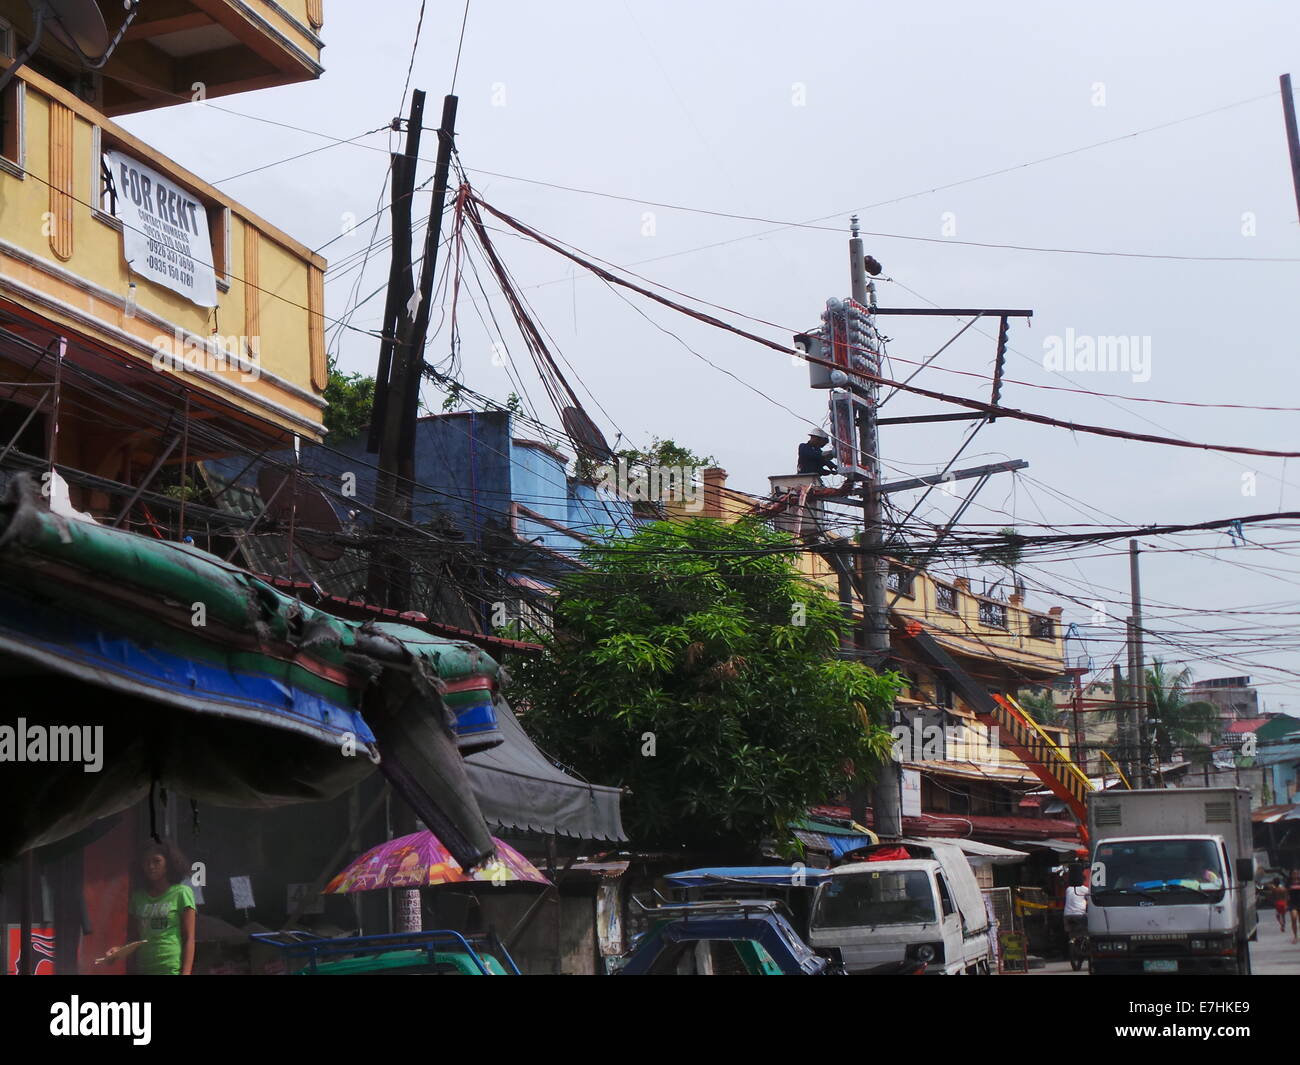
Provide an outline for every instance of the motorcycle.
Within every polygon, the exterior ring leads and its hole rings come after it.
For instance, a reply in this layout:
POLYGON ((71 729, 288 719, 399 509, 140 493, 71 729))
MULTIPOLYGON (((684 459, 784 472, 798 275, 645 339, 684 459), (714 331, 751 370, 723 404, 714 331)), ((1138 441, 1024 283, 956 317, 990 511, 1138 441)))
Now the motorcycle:
POLYGON ((1068 931, 1068 957, 1072 971, 1079 972, 1089 955, 1089 944, 1086 927, 1086 923, 1081 921, 1068 931))

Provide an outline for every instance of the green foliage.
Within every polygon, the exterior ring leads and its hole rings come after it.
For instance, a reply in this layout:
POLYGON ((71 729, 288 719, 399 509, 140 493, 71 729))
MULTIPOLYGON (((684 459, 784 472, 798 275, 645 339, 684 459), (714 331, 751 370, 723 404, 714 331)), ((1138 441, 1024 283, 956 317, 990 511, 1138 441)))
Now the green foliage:
POLYGON ((359 373, 343 374, 331 358, 328 369, 328 382, 323 396, 328 405, 325 409, 323 419, 332 444, 356 438, 369 423, 374 401, 375 379, 359 373))
POLYGON ((1030 715, 1037 722, 1041 724, 1055 724, 1059 716, 1059 712, 1053 700, 1050 689, 1034 691, 1030 690, 1022 690, 1017 696, 1017 701, 1030 715))
POLYGON ((984 563, 999 565, 1012 570, 1021 562, 1023 551, 1023 539, 1015 527, 1004 527, 996 534, 1003 542, 978 550, 977 557, 984 563))
MULTIPOLYGON (((646 448, 626 448, 616 452, 610 464, 616 463, 619 458, 626 461, 629 471, 635 475, 639 467, 643 473, 645 467, 691 467, 708 468, 717 465, 717 459, 711 455, 700 455, 670 439, 662 439, 655 435, 646 448)), ((579 455, 575 461, 574 478, 591 484, 600 479, 604 463, 579 455)))
POLYGON ((675 467, 712 467, 718 463, 713 455, 700 455, 670 439, 664 439, 654 436, 649 446, 645 449, 629 448, 618 451, 617 456, 626 459, 629 468, 637 466, 675 467))
POLYGON ((630 537, 584 551, 585 568, 563 584, 555 604, 555 635, 530 634, 546 646, 546 655, 524 660, 514 673, 528 728, 552 754, 591 780, 631 789, 624 806, 625 822, 637 844, 750 847, 766 836, 789 841, 788 822, 865 775, 892 747, 892 737, 881 723, 902 683, 897 674, 882 675, 835 656, 845 622, 837 604, 797 572, 789 539, 756 522, 729 525, 699 518, 685 523, 655 522, 630 537))
MULTIPOLYGON (((1182 751, 1194 762, 1199 763, 1209 758, 1209 745, 1218 741, 1221 724, 1218 708, 1214 704, 1203 701, 1189 701, 1187 697, 1192 678, 1192 671, 1187 666, 1176 672, 1169 671, 1161 659, 1152 658, 1150 669, 1145 671, 1146 696, 1150 709, 1148 724, 1156 752, 1162 761, 1171 761, 1176 751, 1182 751)), ((1131 702, 1138 697, 1130 678, 1122 675, 1114 696, 1119 703, 1131 702)), ((1106 711, 1103 716, 1113 720, 1118 718, 1118 711, 1106 711)))
POLYGON ((450 379, 447 383, 447 393, 441 408, 444 413, 451 412, 458 410, 463 400, 463 387, 460 383, 450 379))
POLYGON ((1169 672, 1160 658, 1153 658, 1151 669, 1146 671, 1146 681, 1151 711, 1154 743, 1162 761, 1171 761, 1175 749, 1182 749, 1195 761, 1208 758, 1208 750, 1201 737, 1208 734, 1211 743, 1216 742, 1221 725, 1218 708, 1209 702, 1187 700, 1187 691, 1193 677, 1189 667, 1176 672, 1169 672))

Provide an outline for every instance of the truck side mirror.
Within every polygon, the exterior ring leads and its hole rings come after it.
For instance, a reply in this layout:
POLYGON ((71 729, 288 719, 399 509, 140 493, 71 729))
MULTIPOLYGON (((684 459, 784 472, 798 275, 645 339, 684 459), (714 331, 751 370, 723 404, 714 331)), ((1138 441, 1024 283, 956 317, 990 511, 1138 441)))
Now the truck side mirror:
POLYGON ((1253 882, 1254 878, 1254 862, 1253 858, 1238 858, 1236 865, 1237 880, 1241 883, 1253 882))

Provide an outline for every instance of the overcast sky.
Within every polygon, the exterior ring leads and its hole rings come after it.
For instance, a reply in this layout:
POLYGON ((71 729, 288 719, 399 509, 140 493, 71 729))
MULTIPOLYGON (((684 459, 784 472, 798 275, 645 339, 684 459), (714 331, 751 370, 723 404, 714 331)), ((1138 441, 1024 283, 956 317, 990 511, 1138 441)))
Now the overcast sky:
MULTIPOLYGON (((1300 239, 1276 77, 1300 63, 1295 11, 1289 3, 911 4, 567 1, 557 4, 472 0, 457 82, 459 157, 485 200, 574 246, 691 295, 775 324, 756 331, 787 343, 791 331, 815 326, 827 296, 848 295, 847 217, 860 210, 868 248, 884 265, 881 305, 1032 308, 1032 326, 1013 321, 1007 371, 1004 404, 1071 420, 1200 441, 1298 451, 1297 414, 1136 403, 1136 398, 1297 407, 1295 306, 1300 239), (1052 339, 1136 336, 1151 365, 1126 372, 1054 372, 1043 364, 1052 339), (549 188, 519 178, 704 210, 831 227, 788 228, 549 188), (1202 261, 1004 249, 984 245, 1292 261, 1202 261), (1114 400, 1036 387, 1043 384, 1114 394, 1114 400)), ((643 445, 655 433, 716 456, 735 487, 765 495, 768 475, 793 471, 795 446, 825 417, 825 397, 788 358, 629 296, 627 302, 555 255, 502 234, 496 243, 570 366, 578 390, 607 437, 643 445)), ((218 100, 215 107, 184 106, 128 119, 123 124, 314 248, 338 263, 367 247, 373 223, 332 240, 376 209, 388 164, 386 131, 224 182, 234 174, 328 144, 322 137, 250 120, 252 115, 342 139, 384 126, 400 109, 419 0, 329 0, 321 81, 218 100)), ((1023 457, 1031 468, 992 480, 962 520, 1037 533, 1036 523, 1142 525, 1300 509, 1300 464, 1111 440, 1002 419, 980 431, 958 465, 1023 457)), ((1250 673, 1270 707, 1300 713, 1299 568, 1290 549, 1233 548, 1227 534, 1152 539, 1141 570, 1150 629, 1174 635, 1162 652, 1204 677, 1250 673)), ((1108 674, 1128 611, 1126 541, 1024 568, 1032 607, 1062 606, 1092 637, 1083 650, 1108 674), (1094 624, 1094 602, 1119 621, 1094 624)), ((429 93, 425 125, 433 129, 450 86, 463 6, 460 0, 429 0, 410 84, 429 93)), ((997 322, 970 329, 915 381, 936 390, 987 399, 988 375, 997 322)), ((886 427, 880 442, 887 478, 933 471, 949 460, 968 425, 886 427)), ((961 325, 959 320, 881 319, 896 377, 908 375, 961 325)), ((472 306, 461 307, 463 382, 503 401, 512 387, 472 306)), ((330 276, 326 313, 337 318, 386 280, 387 250, 376 251, 366 272, 330 276)), ((558 425, 522 345, 508 329, 509 348, 541 420, 558 425)), ((336 346, 343 368, 373 373, 378 344, 351 331, 336 346)), ((952 411, 921 397, 898 396, 888 414, 952 411)), ((351 326, 378 329, 382 294, 354 311, 351 326)), ((918 514, 940 522, 954 502, 936 492, 918 514)), ((1246 531, 1255 544, 1291 543, 1291 531, 1246 531)), ((421 180, 432 174, 433 132, 423 142, 421 180)), ((430 343, 431 361, 448 355, 446 330, 430 343)))

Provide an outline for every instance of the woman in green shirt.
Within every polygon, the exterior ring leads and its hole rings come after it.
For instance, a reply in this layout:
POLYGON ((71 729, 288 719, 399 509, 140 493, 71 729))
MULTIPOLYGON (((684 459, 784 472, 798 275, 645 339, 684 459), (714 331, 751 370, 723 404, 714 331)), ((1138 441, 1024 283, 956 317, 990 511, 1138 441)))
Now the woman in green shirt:
POLYGON ((196 911, 193 891, 184 881, 189 871, 176 849, 165 843, 150 843, 141 852, 139 870, 141 876, 140 885, 131 893, 129 905, 129 939, 145 941, 132 958, 134 973, 147 975, 191 975, 194 957, 196 911))

